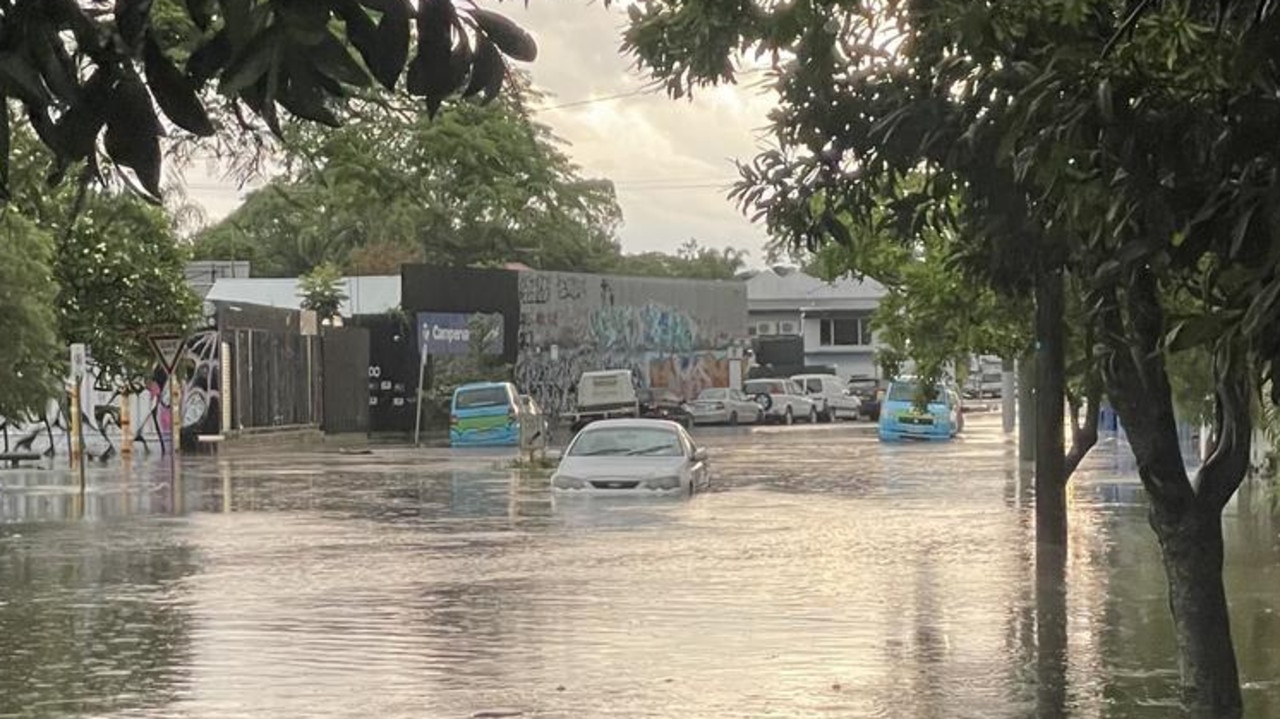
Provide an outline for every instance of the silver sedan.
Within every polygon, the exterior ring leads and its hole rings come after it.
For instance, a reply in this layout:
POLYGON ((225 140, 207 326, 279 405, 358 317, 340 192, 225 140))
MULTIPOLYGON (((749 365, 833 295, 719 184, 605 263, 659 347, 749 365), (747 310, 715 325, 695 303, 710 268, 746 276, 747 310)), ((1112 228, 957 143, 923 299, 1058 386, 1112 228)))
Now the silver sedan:
POLYGON ((689 410, 695 424, 723 424, 736 425, 742 422, 757 423, 763 421, 765 410, 760 404, 746 396, 740 390, 723 388, 710 388, 702 391, 696 400, 689 404, 689 410))
POLYGON ((690 494, 706 486, 709 480, 708 457, 705 449, 697 447, 686 430, 677 423, 666 420, 636 419, 599 420, 582 429, 566 449, 551 482, 553 490, 559 493, 614 494, 690 494))

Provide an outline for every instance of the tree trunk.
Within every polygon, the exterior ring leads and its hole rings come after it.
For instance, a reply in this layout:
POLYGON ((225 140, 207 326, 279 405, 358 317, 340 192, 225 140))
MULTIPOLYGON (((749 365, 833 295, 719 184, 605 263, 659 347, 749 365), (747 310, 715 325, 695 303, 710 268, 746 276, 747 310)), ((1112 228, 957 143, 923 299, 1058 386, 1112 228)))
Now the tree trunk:
POLYGON ((1036 533, 1038 545, 1065 546, 1067 541, 1066 505, 1066 479, 1064 425, 1065 367, 1063 277, 1059 271, 1039 270, 1035 287, 1036 383, 1036 445, 1035 449, 1036 483, 1036 533))
POLYGON ((1033 462, 1035 455, 1035 353, 1029 353, 1018 361, 1018 406, 1017 411, 1019 459, 1024 462, 1033 462))
POLYGON ((1220 512, 1215 509, 1205 509, 1197 504, 1181 513, 1172 514, 1153 507, 1150 520, 1161 547, 1168 582, 1170 606, 1179 653, 1179 664, 1184 704, 1195 719, 1237 719, 1242 716, 1242 700, 1229 620, 1228 607, 1222 577, 1224 546, 1220 512))
POLYGON ((1067 652, 1068 646, 1067 623, 1066 554, 1065 548, 1039 543, 1037 552, 1035 593, 1036 605, 1036 719, 1054 719, 1067 716, 1067 652))

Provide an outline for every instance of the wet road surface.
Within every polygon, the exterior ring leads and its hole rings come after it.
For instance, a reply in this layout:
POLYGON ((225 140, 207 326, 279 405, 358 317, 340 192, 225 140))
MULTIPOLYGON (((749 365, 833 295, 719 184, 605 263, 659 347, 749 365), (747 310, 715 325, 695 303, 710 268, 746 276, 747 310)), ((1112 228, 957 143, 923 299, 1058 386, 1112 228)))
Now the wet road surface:
MULTIPOLYGON (((784 428, 699 429, 695 436, 712 451, 713 490, 689 500, 552 499, 545 477, 510 470, 506 452, 379 449, 368 455, 306 454, 185 459, 176 478, 163 462, 94 470, 85 498, 66 490, 64 472, 0 472, 0 717, 483 717, 1104 717, 1122 719, 1175 716, 1176 668, 1161 568, 1126 449, 1104 440, 1071 489, 1071 543, 1063 647, 1037 647, 1030 485, 995 417, 981 417, 954 443, 881 445, 866 422, 784 428)), ((1247 495, 1228 510, 1228 583, 1250 718, 1280 716, 1280 524, 1247 495)))

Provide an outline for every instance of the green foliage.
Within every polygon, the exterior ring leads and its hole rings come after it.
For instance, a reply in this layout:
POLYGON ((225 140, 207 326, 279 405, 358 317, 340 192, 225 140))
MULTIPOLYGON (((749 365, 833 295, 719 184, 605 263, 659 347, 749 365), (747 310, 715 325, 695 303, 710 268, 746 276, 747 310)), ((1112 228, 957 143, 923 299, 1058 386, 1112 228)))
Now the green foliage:
POLYGON ((1204 3, 1142 3, 1131 24, 1125 8, 1105 0, 991 4, 962 1, 868 4, 842 0, 768 6, 724 5, 713 12, 692 0, 648 0, 633 12, 626 46, 659 78, 680 91, 731 77, 733 55, 740 47, 776 54, 779 107, 773 116, 778 145, 746 165, 735 196, 785 244, 813 250, 834 241, 864 259, 862 226, 910 240, 926 228, 955 233, 957 265, 976 282, 1011 297, 1029 297, 1037 273, 1067 271, 1085 299, 1078 319, 1097 339, 1112 395, 1144 387, 1159 388, 1126 404, 1140 411, 1168 393, 1167 352, 1201 344, 1215 360, 1214 385, 1219 398, 1243 367, 1254 366, 1267 378, 1280 368, 1280 244, 1277 240, 1280 148, 1268 141, 1280 112, 1275 93, 1280 16, 1273 5, 1224 2, 1225 15, 1204 3))
POLYGON ((61 186, 47 192, 38 181, 55 162, 24 125, 14 129, 12 155, 13 194, 8 211, 19 213, 53 236, 52 275, 57 287, 55 329, 63 344, 82 342, 88 346, 96 364, 108 375, 133 384, 148 375, 156 360, 146 336, 152 330, 183 331, 196 320, 200 304, 185 282, 186 253, 179 245, 165 212, 130 194, 103 188, 61 186))
POLYGON ((607 270, 620 254, 614 234, 621 217, 610 182, 582 177, 549 129, 532 121, 518 101, 500 102, 484 107, 465 105, 448 108, 432 121, 410 97, 398 96, 354 106, 344 126, 333 130, 304 123, 288 124, 283 152, 284 175, 253 194, 224 221, 200 234, 195 243, 197 258, 249 259, 258 275, 298 275, 328 261, 352 272, 395 271, 401 262, 421 261, 443 266, 469 266, 516 261, 548 270, 607 270))
MULTIPOLYGON (((533 61, 538 49, 530 36, 506 17, 489 10, 447 0, 411 4, 398 0, 201 0, 197 2, 122 0, 107 12, 100 4, 72 0, 14 0, 0 4, 0 35, 8 39, 0 64, 0 93, 21 103, 43 142, 56 155, 55 180, 77 162, 98 162, 99 144, 114 164, 131 169, 141 187, 154 198, 160 195, 161 161, 160 137, 166 130, 160 116, 193 135, 208 136, 218 131, 205 105, 214 89, 236 107, 236 116, 257 115, 277 136, 282 132, 278 104, 297 117, 335 126, 340 120, 336 109, 375 83, 392 90, 401 85, 411 94, 424 99, 431 115, 450 97, 496 97, 506 79, 508 60, 533 61)), ((7 193, 7 179, 0 175, 0 194, 7 193)))
POLYGON ((682 245, 674 256, 664 253, 654 252, 617 256, 612 265, 604 268, 611 273, 625 275, 717 280, 732 280, 745 269, 746 251, 727 247, 720 250, 702 246, 696 240, 692 239, 682 245))
POLYGON ((93 191, 68 235, 58 243, 54 274, 60 288, 58 295, 58 328, 66 342, 83 342, 89 347, 96 365, 107 375, 134 384, 148 376, 157 359, 146 337, 153 330, 184 332, 195 323, 200 304, 185 282, 186 255, 176 242, 163 212, 132 197, 103 195, 93 191))
POLYGON ((315 312, 321 322, 339 316, 341 304, 349 299, 342 287, 342 275, 338 268, 329 262, 315 267, 312 271, 299 278, 299 292, 301 296, 301 308, 315 312))
POLYGON ((5 338, 0 344, 0 417, 14 419, 42 410, 49 398, 57 395, 63 349, 56 333, 56 319, 53 309, 57 289, 51 270, 53 243, 50 236, 13 211, 0 212, 0 335, 5 338))
POLYGON ((874 223, 851 223, 849 244, 827 243, 809 255, 807 270, 829 281, 848 274, 873 278, 887 289, 873 316, 873 329, 881 347, 879 361, 888 376, 897 376, 909 361, 925 386, 933 386, 953 370, 960 383, 973 355, 1021 356, 1031 345, 1030 306, 1023 298, 1003 296, 961 270, 955 258, 964 249, 955 233, 925 227, 913 236, 902 236, 897 229, 874 223))
POLYGON ((423 400, 424 422, 429 426, 436 424, 447 424, 453 392, 459 386, 470 383, 511 381, 513 372, 512 366, 502 362, 500 356, 490 351, 500 339, 498 335, 499 326, 492 316, 474 315, 469 324, 471 341, 466 355, 431 358, 432 370, 429 387, 424 388, 423 400))
POLYGON ((731 279, 745 267, 745 252, 728 248, 716 250, 688 240, 674 256, 660 252, 623 255, 615 236, 622 217, 609 181, 584 177, 561 149, 562 142, 545 126, 532 121, 517 96, 485 107, 466 105, 448 108, 432 121, 410 98, 397 97, 355 106, 343 128, 332 129, 301 123, 288 124, 283 149, 284 175, 254 193, 229 217, 195 237, 196 258, 249 260, 259 276, 295 276, 329 262, 352 274, 396 274, 402 264, 420 262, 441 266, 497 267, 516 261, 538 269, 706 279, 731 279))

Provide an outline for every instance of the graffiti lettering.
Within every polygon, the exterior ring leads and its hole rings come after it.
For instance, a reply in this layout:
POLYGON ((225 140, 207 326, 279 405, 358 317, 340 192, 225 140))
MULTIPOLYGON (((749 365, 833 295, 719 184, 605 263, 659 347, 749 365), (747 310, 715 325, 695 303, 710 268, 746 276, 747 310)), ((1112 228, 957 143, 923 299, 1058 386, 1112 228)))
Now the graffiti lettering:
MULTIPOLYGON (((201 433, 216 433, 220 426, 221 412, 219 333, 212 329, 197 332, 189 337, 179 363, 186 378, 183 389, 181 426, 186 430, 201 433)), ((122 437, 120 406, 121 394, 109 377, 103 377, 91 363, 82 385, 80 413, 85 435, 85 451, 87 456, 104 459, 116 453, 122 437)), ((17 451, 37 452, 49 456, 57 455, 59 447, 69 447, 67 434, 70 423, 62 403, 51 399, 41 416, 26 418, 0 418, 5 447, 17 451)), ((160 368, 147 383, 146 393, 130 395, 128 399, 134 441, 149 452, 153 440, 167 451, 172 415, 166 374, 160 368)))
POLYGON ((518 277, 520 298, 521 305, 538 304, 545 304, 551 300, 551 281, 547 274, 531 272, 521 272, 518 277))
POLYGON ((562 275, 557 275, 556 283, 557 287, 557 296, 559 300, 568 300, 572 301, 582 299, 586 293, 586 281, 584 277, 575 275, 562 275))

